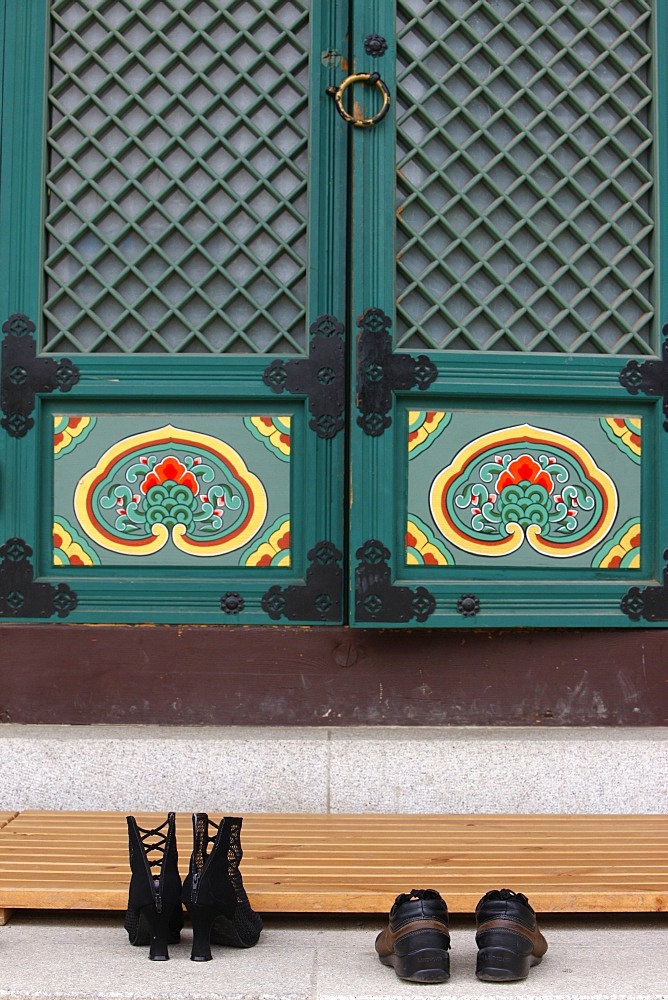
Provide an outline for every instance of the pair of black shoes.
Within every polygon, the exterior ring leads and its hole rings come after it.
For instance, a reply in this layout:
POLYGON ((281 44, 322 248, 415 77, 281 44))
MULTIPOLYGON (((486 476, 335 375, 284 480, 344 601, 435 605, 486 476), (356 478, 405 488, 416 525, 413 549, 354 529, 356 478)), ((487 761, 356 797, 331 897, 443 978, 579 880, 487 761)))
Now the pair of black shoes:
MULTIPOLYGON (((435 889, 414 889, 397 897, 389 915, 389 924, 377 937, 375 947, 382 964, 394 967, 397 976, 404 980, 425 983, 439 983, 447 981, 450 975, 450 941, 447 904, 435 889)), ((476 909, 476 941, 478 948, 476 975, 479 980, 496 982, 520 980, 527 977, 531 966, 538 964, 547 950, 547 944, 538 926, 535 913, 525 895, 506 889, 488 891, 478 903, 476 909)))
POLYGON ((252 910, 244 888, 239 867, 242 856, 240 833, 243 819, 236 817, 225 817, 217 824, 204 813, 193 814, 193 846, 188 873, 183 883, 179 874, 174 812, 170 812, 165 823, 154 829, 141 829, 133 816, 127 816, 131 877, 127 910, 124 925, 132 945, 150 945, 149 958, 155 961, 169 960, 168 945, 178 943, 183 925, 183 904, 187 909, 193 927, 192 961, 207 961, 211 959, 211 943, 241 948, 251 947, 257 943, 262 929, 262 918, 252 910))

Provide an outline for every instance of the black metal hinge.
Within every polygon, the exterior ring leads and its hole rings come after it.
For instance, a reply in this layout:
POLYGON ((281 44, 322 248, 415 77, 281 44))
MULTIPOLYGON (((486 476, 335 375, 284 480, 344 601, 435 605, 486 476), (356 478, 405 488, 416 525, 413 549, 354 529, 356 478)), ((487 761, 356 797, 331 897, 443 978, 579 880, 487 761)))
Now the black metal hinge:
MULTIPOLYGON (((630 588, 621 600, 621 610, 633 621, 638 621, 642 619, 653 622, 668 621, 668 564, 663 570, 663 584, 641 588, 635 586, 630 588)), ((668 549, 663 555, 664 561, 668 562, 668 549)))
POLYGON ((306 583, 301 586, 292 585, 285 587, 274 585, 263 596, 261 606, 271 619, 278 620, 283 617, 294 621, 298 620, 308 622, 326 621, 341 622, 343 577, 340 563, 343 557, 341 552, 329 541, 320 541, 307 554, 310 565, 306 573, 306 583))
POLYGON ((309 425, 323 440, 333 438, 344 426, 345 384, 345 366, 344 327, 335 317, 326 314, 317 318, 309 329, 311 336, 309 358, 285 361, 276 358, 263 372, 263 382, 276 393, 286 392, 307 395, 309 400, 309 410, 312 415, 309 425))
POLYGON ((62 618, 66 617, 76 608, 78 601, 77 596, 66 583, 60 583, 55 586, 44 582, 34 582, 34 572, 30 559, 33 550, 23 539, 15 537, 9 539, 0 549, 0 618, 49 618, 56 614, 62 618))
POLYGON ((0 423, 10 436, 18 438, 24 436, 35 424, 31 415, 34 409, 35 396, 40 393, 49 393, 57 389, 66 393, 79 381, 80 375, 78 368, 68 359, 45 358, 36 356, 35 325, 26 315, 18 313, 9 317, 2 327, 5 337, 2 344, 0 403, 4 415, 0 423))
POLYGON ((391 573, 388 561, 391 555, 390 550, 379 541, 371 538, 356 551, 356 556, 360 561, 355 571, 355 621, 360 622, 404 623, 414 618, 417 622, 424 622, 436 609, 436 601, 432 594, 424 587, 419 587, 414 590, 404 586, 392 586, 391 581, 391 573))
POLYGON ((406 390, 416 387, 421 390, 427 389, 437 377, 437 368, 425 354, 415 358, 409 354, 393 353, 390 331, 391 319, 379 308, 368 308, 356 322, 360 330, 357 348, 357 406, 360 412, 356 422, 368 436, 380 436, 391 424, 391 419, 388 415, 392 405, 392 393, 397 390, 406 390))
POLYGON ((639 362, 635 360, 628 361, 620 373, 619 378, 620 383, 631 395, 636 395, 641 392, 648 396, 663 397, 664 430, 668 430, 668 324, 663 327, 663 336, 662 355, 661 359, 655 359, 639 362))

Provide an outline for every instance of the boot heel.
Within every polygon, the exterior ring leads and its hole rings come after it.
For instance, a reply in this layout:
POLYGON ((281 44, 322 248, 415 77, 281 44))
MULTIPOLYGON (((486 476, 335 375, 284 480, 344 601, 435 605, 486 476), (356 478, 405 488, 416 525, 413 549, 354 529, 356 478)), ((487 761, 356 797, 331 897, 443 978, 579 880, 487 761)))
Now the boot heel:
POLYGON ((144 941, 148 936, 149 952, 149 959, 153 961, 169 961, 168 945, 169 931, 169 917, 163 913, 157 913, 154 905, 150 904, 141 908, 140 915, 140 928, 144 925, 144 941))
POLYGON ((426 983, 438 983, 447 981, 450 976, 449 940, 446 935, 436 930, 424 930, 410 934, 395 943, 394 954, 391 956, 396 975, 403 980, 426 983))
POLYGON ((477 960, 476 975, 479 980, 497 982, 521 980, 528 977, 531 965, 540 962, 541 958, 533 958, 529 955, 521 955, 509 949, 497 946, 489 946, 479 950, 477 960))
POLYGON ((213 906, 202 906, 188 905, 187 909, 191 920, 193 932, 193 940, 190 961, 202 962, 213 960, 210 946, 212 928, 217 915, 217 909, 213 906))

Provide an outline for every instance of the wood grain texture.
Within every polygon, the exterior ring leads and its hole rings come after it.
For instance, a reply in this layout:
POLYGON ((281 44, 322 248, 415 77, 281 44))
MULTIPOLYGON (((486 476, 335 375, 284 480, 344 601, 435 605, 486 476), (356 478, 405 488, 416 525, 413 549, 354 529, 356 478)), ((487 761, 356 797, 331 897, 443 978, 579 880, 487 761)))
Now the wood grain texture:
POLYGON ((352 725, 411 725, 667 726, 668 722, 668 630, 401 630, 374 630, 337 627, 222 626, 103 626, 1 623, 0 632, 0 722, 72 724, 227 725, 298 725, 330 727, 352 725))
MULTIPOLYGON (((261 912, 387 912, 397 893, 416 887, 434 887, 443 894, 452 912, 470 912, 487 889, 506 887, 527 893, 533 906, 541 912, 658 912, 668 909, 668 816, 353 815, 252 814, 245 817, 242 832, 244 882, 254 907, 261 912)), ((126 821, 121 813, 23 811, 0 830, 0 908, 93 909, 123 910, 126 906, 129 872, 126 821)), ((191 845, 191 815, 176 816, 181 872, 186 873, 191 845)), ((163 814, 137 813, 137 821, 147 829, 164 822, 163 814)))

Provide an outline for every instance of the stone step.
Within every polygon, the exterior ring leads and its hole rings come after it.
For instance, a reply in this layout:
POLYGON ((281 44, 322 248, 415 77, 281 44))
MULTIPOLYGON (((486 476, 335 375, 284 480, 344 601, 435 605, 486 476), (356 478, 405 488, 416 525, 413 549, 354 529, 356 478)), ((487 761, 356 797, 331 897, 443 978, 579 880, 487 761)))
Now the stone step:
POLYGON ((181 943, 170 947, 170 962, 149 962, 146 949, 130 947, 119 914, 84 915, 27 911, 16 915, 9 924, 0 928, 0 997, 4 1000, 218 1000, 424 1000, 430 997, 452 1000, 662 1000, 668 999, 668 956, 666 915, 621 917, 541 918, 541 927, 550 945, 546 956, 524 982, 503 984, 481 983, 475 977, 474 923, 471 917, 454 917, 452 924, 451 980, 437 987, 400 982, 392 969, 380 965, 374 950, 374 938, 385 922, 382 917, 292 918, 269 916, 257 947, 244 951, 214 947, 211 963, 189 962, 191 931, 185 927, 181 943))
MULTIPOLYGON (((485 728, 296 729, 6 726, 0 727, 0 810, 28 809, 199 810, 242 815, 246 812, 665 813, 668 805, 668 730, 485 728)), ((666 914, 540 918, 550 951, 525 982, 500 986, 475 980, 474 928, 471 916, 453 919, 452 979, 438 988, 406 984, 378 962, 372 944, 384 921, 378 917, 268 916, 259 946, 249 951, 215 949, 212 963, 189 963, 189 928, 168 963, 150 963, 144 950, 129 947, 119 913, 22 911, 0 930, 0 1000, 191 1000, 422 1000, 429 995, 460 1000, 668 1000, 668 958, 666 914)))
POLYGON ((254 812, 363 813, 665 813, 668 809, 668 728, 576 728, 560 729, 484 727, 299 728, 98 726, 22 726, 7 724, 0 727, 0 810, 50 809, 142 811, 206 811, 231 815, 254 812))

